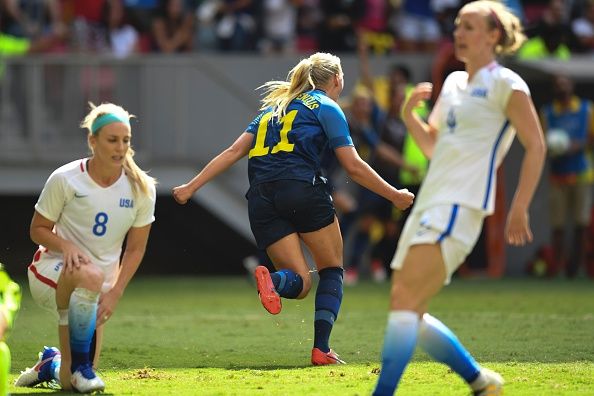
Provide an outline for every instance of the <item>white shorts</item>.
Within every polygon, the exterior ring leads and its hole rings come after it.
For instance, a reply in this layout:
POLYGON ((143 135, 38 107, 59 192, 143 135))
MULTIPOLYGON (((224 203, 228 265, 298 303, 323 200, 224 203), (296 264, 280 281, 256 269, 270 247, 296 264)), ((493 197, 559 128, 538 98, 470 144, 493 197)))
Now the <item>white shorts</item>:
MULTIPOLYGON (((59 278, 63 268, 63 259, 60 257, 56 257, 47 253, 47 249, 43 250, 38 250, 35 254, 32 262, 28 268, 28 275, 30 291, 35 302, 40 306, 54 315, 58 319, 57 305, 56 300, 56 290, 59 278)), ((112 286, 112 282, 103 282, 102 291, 104 293, 110 290, 112 286)), ((106 280, 114 278, 111 276, 106 276, 106 280)))
POLYGON ((454 272, 464 261, 473 248, 480 235, 485 215, 481 211, 460 206, 448 204, 433 207, 411 214, 406 223, 400 237, 395 255, 391 263, 391 269, 400 270, 411 246, 421 244, 439 244, 446 268, 446 275, 445 284, 449 283, 454 272))
POLYGON ((62 270, 63 264, 62 260, 51 257, 47 255, 47 250, 43 250, 39 249, 34 255, 32 263, 28 266, 28 275, 30 291, 35 302, 40 306, 51 313, 58 319, 56 299, 56 293, 57 283, 62 270))

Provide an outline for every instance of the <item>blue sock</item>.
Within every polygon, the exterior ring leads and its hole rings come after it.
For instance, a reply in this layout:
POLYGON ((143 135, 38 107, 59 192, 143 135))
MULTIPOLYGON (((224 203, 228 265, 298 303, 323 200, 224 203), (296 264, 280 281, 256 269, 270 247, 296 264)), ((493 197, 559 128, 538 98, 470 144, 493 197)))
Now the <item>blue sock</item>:
POLYGON ((52 359, 46 363, 41 366, 39 372, 38 377, 40 380, 47 381, 55 380, 60 382, 59 374, 61 363, 61 355, 58 348, 52 347, 44 347, 42 355, 42 361, 52 357, 52 359))
POLYGON ((95 292, 81 288, 76 288, 70 298, 68 319, 69 323, 70 343, 72 360, 71 371, 74 372, 81 365, 86 364, 90 364, 90 347, 96 325, 96 315, 99 296, 99 292, 95 292))
POLYGON ((284 298, 293 299, 297 298, 303 289, 303 279, 299 274, 287 269, 283 269, 276 272, 270 274, 271 278, 277 292, 280 296, 284 298))
POLYGON ((314 348, 318 348, 323 352, 330 352, 329 339, 334 323, 337 318, 343 295, 343 269, 339 267, 329 267, 318 272, 319 276, 319 281, 316 293, 315 304, 314 339, 314 348))
POLYGON ((453 332, 446 326, 442 322, 428 314, 424 314, 419 329, 419 345, 434 359, 449 366, 455 372, 461 376, 466 382, 470 383, 476 379, 480 373, 480 367, 471 355, 462 345, 453 332))
POLYGON ((413 311, 398 310, 390 312, 387 325, 382 353, 382 366, 377 385, 373 393, 373 396, 393 395, 400 379, 415 350, 419 325, 419 318, 417 313, 413 311))

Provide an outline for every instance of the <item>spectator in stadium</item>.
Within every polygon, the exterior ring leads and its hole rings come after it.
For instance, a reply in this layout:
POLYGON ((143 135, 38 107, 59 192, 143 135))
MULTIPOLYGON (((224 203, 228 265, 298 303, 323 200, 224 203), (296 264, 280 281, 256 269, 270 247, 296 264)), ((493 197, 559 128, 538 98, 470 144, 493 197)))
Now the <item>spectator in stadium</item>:
POLYGON ((261 3, 259 17, 261 29, 258 46, 260 51, 265 54, 274 54, 291 53, 295 47, 297 19, 297 7, 302 0, 266 0, 261 3))
MULTIPOLYGON (((358 86, 351 95, 352 99, 347 111, 347 118, 354 145, 361 157, 377 171, 377 167, 381 164, 397 169, 404 168, 417 172, 416 168, 408 166, 403 160, 400 152, 381 138, 381 131, 385 118, 385 113, 381 111, 373 99, 372 91, 366 86, 358 86)), ((357 203, 356 220, 356 227, 351 241, 345 275, 345 284, 350 285, 357 283, 361 265, 370 242, 371 233, 375 225, 390 220, 393 206, 384 204, 385 200, 373 192, 361 187, 356 189, 355 196, 357 203)), ((372 277, 378 281, 385 277, 385 271, 382 265, 374 265, 371 269, 372 277)), ((381 175, 390 185, 396 186, 395 180, 389 177, 389 172, 381 175)))
POLYGON ((538 59, 550 57, 554 57, 561 60, 566 60, 570 58, 572 50, 576 47, 576 40, 571 29, 568 19, 567 11, 563 0, 550 0, 548 6, 544 11, 542 16, 535 25, 526 29, 526 34, 530 37, 518 51, 518 57, 524 59, 538 59))
POLYGON ((139 168, 133 158, 134 152, 130 146, 131 139, 130 114, 119 106, 106 102, 97 107, 93 106, 80 125, 88 131, 88 144, 92 154, 90 158, 75 160, 55 170, 47 181, 36 205, 30 229, 31 239, 40 245, 28 270, 30 290, 35 301, 54 315, 58 323, 60 349, 44 347, 37 363, 20 374, 15 385, 28 387, 55 380, 66 390, 72 389, 84 393, 103 390, 105 385, 101 378, 95 374, 102 345, 103 326, 113 314, 124 291, 142 261, 154 217, 155 197, 155 181, 139 168), (126 237, 126 246, 122 255, 122 247, 126 237))
POLYGON ((341 0, 325 0, 320 2, 320 6, 322 13, 322 18, 319 25, 318 42, 320 51, 337 52, 343 52, 355 50, 356 46, 355 32, 353 26, 353 17, 351 4, 341 0))
POLYGON ((220 0, 217 5, 215 33, 217 37, 219 49, 222 51, 250 51, 255 49, 257 41, 256 33, 258 28, 255 15, 260 2, 252 0, 220 0))
POLYGON ((592 186, 593 170, 588 158, 588 153, 594 141, 594 114, 591 101, 578 97, 574 92, 574 82, 565 75, 554 75, 553 80, 554 101, 543 106, 541 113, 542 123, 549 144, 550 168, 550 219, 552 230, 552 244, 555 270, 564 268, 567 277, 572 278, 576 276, 580 267, 585 264, 587 230, 590 224, 590 213, 592 205, 592 186), (567 219, 572 219, 573 228, 573 245, 568 255, 565 247, 567 219), (565 146, 559 146, 552 138, 555 133, 565 133, 567 137, 565 146))
POLYGON ((108 42, 111 54, 118 58, 124 58, 140 51, 140 38, 138 33, 134 27, 127 23, 126 12, 124 6, 119 2, 106 2, 104 6, 104 20, 107 27, 108 42))
POLYGON ((318 28, 320 23, 322 23, 322 14, 319 4, 322 0, 301 0, 300 4, 297 8, 296 35, 296 48, 298 52, 305 53, 314 53, 318 48, 318 28))
POLYGON ((156 51, 169 54, 192 51, 194 44, 194 15, 189 11, 185 9, 183 0, 162 0, 156 16, 153 22, 153 36, 155 43, 156 51))
POLYGON ((399 12, 395 14, 391 21, 392 29, 396 31, 399 41, 398 46, 400 50, 408 52, 420 51, 421 52, 427 52, 434 51, 437 47, 440 37, 440 31, 439 26, 429 0, 403 0, 399 12))
POLYGON ((57 50, 63 45, 67 34, 67 29, 65 24, 62 19, 62 11, 60 1, 56 0, 47 0, 43 1, 33 0, 0 0, 0 18, 2 21, 3 31, 10 36, 27 39, 33 44, 37 52, 47 52, 57 50))
POLYGON ((580 46, 580 50, 583 52, 594 53, 594 0, 586 0, 582 6, 581 16, 575 19, 572 23, 572 30, 574 35, 575 35, 580 46))
POLYGON ((83 2, 75 0, 72 4, 72 10, 74 19, 70 31, 71 49, 77 52, 92 52, 101 53, 106 52, 108 48, 107 31, 104 15, 104 11, 107 2, 115 2, 120 0, 88 0, 83 2))
POLYGON ((454 34, 456 54, 465 63, 466 71, 453 72, 447 79, 427 123, 412 111, 418 101, 430 99, 432 84, 422 83, 417 86, 403 108, 403 117, 408 129, 431 162, 414 207, 406 223, 391 265, 394 270, 390 308, 382 356, 382 368, 373 395, 392 395, 418 343, 433 359, 446 364, 469 384, 475 396, 501 395, 503 380, 499 374, 481 367, 464 347, 450 329, 427 312, 429 302, 450 280, 452 274, 470 252, 480 235, 484 217, 493 212, 496 172, 511 144, 516 130, 525 151, 517 189, 508 215, 505 236, 506 242, 519 247, 532 240, 528 217, 528 209, 541 174, 545 155, 545 146, 539 121, 526 84, 516 73, 499 65, 495 59, 498 54, 512 53, 524 40, 520 21, 499 2, 480 0, 465 5, 459 12, 454 34), (477 186, 484 186, 482 191, 477 191, 477 186))
POLYGON ((0 396, 8 395, 8 376, 10 371, 11 359, 10 350, 6 342, 7 337, 10 330, 13 326, 15 317, 19 309, 21 297, 20 289, 19 285, 12 281, 0 262, 0 396))
POLYGON ((412 203, 413 195, 407 191, 395 189, 378 176, 359 156, 353 146, 345 116, 336 102, 343 88, 344 83, 340 58, 326 53, 316 53, 298 63, 288 74, 288 81, 270 81, 263 85, 266 95, 262 101, 261 111, 234 143, 215 158, 189 182, 173 189, 173 195, 180 204, 185 204, 198 189, 247 155, 250 186, 247 194, 250 223, 259 248, 265 248, 277 271, 271 274, 265 266, 256 267, 255 273, 258 292, 264 308, 272 314, 281 312, 281 298, 300 299, 307 295, 312 285, 310 271, 301 246, 301 240, 309 248, 318 271, 319 279, 315 301, 314 339, 311 360, 314 365, 343 363, 329 345, 329 337, 340 308, 343 293, 342 240, 333 204, 320 170, 321 153, 329 146, 333 149, 339 161, 353 180, 381 195, 403 209, 412 203))

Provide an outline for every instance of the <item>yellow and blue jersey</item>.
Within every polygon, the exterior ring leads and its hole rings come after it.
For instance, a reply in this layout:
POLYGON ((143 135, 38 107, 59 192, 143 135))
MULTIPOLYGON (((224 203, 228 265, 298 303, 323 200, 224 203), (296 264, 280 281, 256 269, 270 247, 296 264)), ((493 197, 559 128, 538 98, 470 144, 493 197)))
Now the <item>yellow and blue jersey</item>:
POLYGON ((353 145, 345 115, 336 102, 326 96, 325 92, 316 89, 300 94, 288 105, 284 116, 280 118, 272 117, 273 108, 269 108, 261 112, 247 127, 246 132, 255 134, 255 138, 251 149, 248 155, 248 175, 251 186, 266 182, 287 179, 306 181, 313 183, 320 174, 321 156, 328 147, 334 150, 339 147, 353 145))

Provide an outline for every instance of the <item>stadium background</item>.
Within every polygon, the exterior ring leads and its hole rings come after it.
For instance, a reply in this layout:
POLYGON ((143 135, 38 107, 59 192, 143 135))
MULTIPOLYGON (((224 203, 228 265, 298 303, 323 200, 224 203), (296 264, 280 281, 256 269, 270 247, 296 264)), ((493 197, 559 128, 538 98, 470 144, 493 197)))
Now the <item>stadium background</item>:
MULTIPOLYGON (((247 188, 246 161, 242 161, 225 175, 196 194, 194 202, 184 207, 175 204, 170 195, 170 188, 189 178, 214 155, 233 141, 251 120, 258 107, 258 94, 254 89, 269 79, 284 79, 286 71, 299 60, 300 56, 275 56, 207 54, 169 57, 147 55, 120 60, 96 55, 80 57, 76 55, 34 56, 7 59, 1 82, 0 103, 0 256, 14 275, 23 274, 35 247, 28 237, 28 226, 37 197, 47 177, 59 165, 87 154, 85 133, 77 127, 87 109, 86 102, 112 101, 122 105, 138 117, 133 123, 133 142, 140 165, 159 180, 156 217, 146 257, 140 270, 141 274, 218 274, 243 272, 241 259, 256 252, 249 228, 244 194, 247 188)), ((550 98, 549 76, 550 72, 565 71, 577 80, 577 93, 592 98, 594 83, 591 58, 576 57, 571 61, 514 61, 510 64, 529 82, 537 106, 550 98)), ((506 248, 506 275, 519 275, 536 249, 548 239, 547 181, 544 176, 531 209, 535 242, 527 248, 506 248)), ((383 75, 392 63, 405 63, 413 72, 413 82, 428 79, 433 54, 407 54, 372 58, 372 70, 377 75, 383 75)), ((516 142, 504 164, 504 187, 507 207, 515 187, 522 150, 516 142)), ((346 78, 344 96, 348 95, 358 76, 358 60, 354 54, 342 54, 346 78)), ((485 259, 482 250, 475 260, 485 259)))

